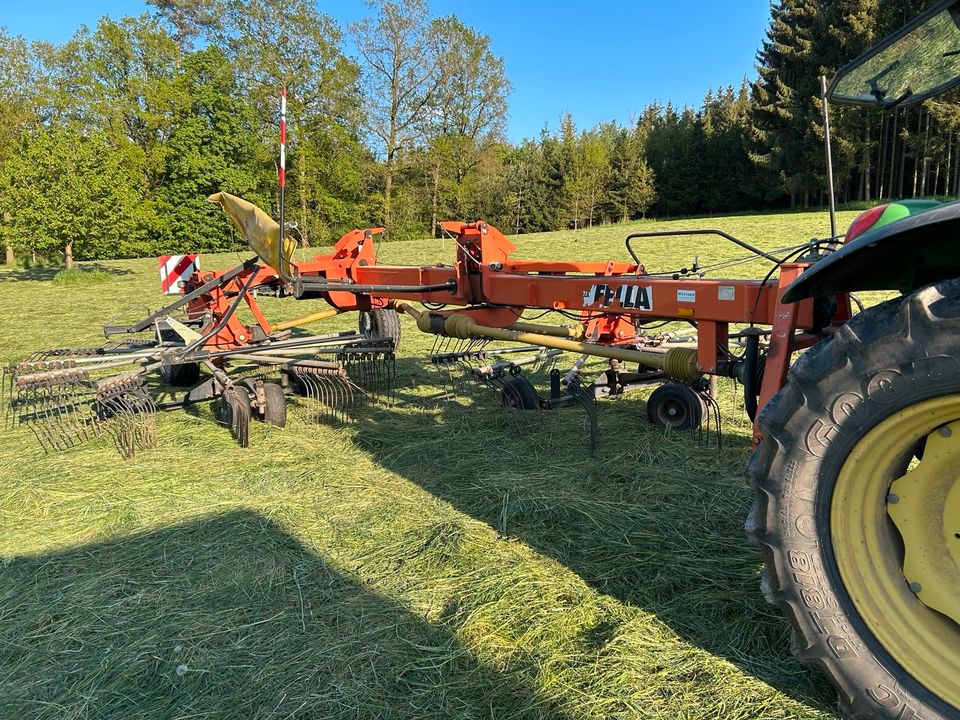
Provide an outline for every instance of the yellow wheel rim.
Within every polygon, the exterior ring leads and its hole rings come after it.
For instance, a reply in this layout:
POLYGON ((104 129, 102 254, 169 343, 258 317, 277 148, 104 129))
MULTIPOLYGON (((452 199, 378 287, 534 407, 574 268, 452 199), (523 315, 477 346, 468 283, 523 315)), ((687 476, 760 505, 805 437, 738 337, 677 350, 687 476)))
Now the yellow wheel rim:
POLYGON ((830 528, 835 559, 843 584, 863 621, 887 652, 920 684, 955 707, 960 708, 960 545, 960 506, 960 396, 955 395, 926 401, 897 412, 867 433, 857 444, 840 469, 831 503, 830 528), (912 460, 914 452, 925 439, 926 444, 921 461, 912 460))

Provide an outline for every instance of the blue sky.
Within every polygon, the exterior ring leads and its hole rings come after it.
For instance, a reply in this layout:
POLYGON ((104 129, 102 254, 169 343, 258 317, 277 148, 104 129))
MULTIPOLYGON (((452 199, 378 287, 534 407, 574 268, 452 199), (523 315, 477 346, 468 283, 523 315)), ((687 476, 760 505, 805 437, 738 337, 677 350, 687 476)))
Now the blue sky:
MULTIPOLYGON (((765 33, 769 16, 768 0, 689 0, 682 2, 647 0, 431 0, 432 11, 438 15, 455 13, 467 24, 491 36, 494 52, 504 57, 508 77, 512 83, 508 136, 514 141, 537 135, 544 124, 556 129, 562 114, 570 111, 579 127, 588 127, 602 120, 628 121, 652 101, 697 105, 708 89, 738 83, 754 76, 754 59, 765 33)), ((0 22, 9 32, 33 39, 65 41, 81 23, 93 26, 101 15, 116 17, 146 11, 143 0, 41 0, 28 3, 0 0, 0 22)), ((344 26, 369 12, 362 0, 319 0, 318 6, 344 26)))

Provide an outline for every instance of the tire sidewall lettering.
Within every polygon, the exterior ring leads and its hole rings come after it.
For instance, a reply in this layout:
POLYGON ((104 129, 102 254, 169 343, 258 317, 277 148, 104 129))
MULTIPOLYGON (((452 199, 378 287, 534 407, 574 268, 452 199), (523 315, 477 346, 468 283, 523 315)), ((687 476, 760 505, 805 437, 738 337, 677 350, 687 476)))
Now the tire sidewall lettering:
POLYGON ((862 393, 850 392, 843 393, 832 401, 823 416, 815 420, 805 435, 805 449, 810 455, 823 459, 846 431, 860 431, 867 421, 875 417, 878 410, 885 410, 903 401, 918 385, 930 391, 953 382, 960 373, 960 363, 953 357, 942 355, 920 359, 896 368, 888 368, 873 372, 861 383, 862 393))

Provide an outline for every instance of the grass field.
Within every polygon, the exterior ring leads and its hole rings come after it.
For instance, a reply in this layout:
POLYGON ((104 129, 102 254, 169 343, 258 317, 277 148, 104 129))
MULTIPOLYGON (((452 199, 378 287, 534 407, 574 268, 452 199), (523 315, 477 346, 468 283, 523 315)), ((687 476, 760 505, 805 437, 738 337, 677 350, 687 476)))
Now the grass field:
MULTIPOLYGON (((590 457, 581 410, 526 414, 504 413, 495 396, 466 394, 456 402, 437 402, 438 378, 422 362, 432 343, 405 318, 396 404, 365 406, 346 425, 312 424, 295 400, 286 429, 254 426, 249 450, 238 447, 207 406, 159 417, 158 447, 125 462, 106 438, 61 454, 44 456, 26 427, 5 428, 0 445, 0 718, 829 718, 836 702, 829 684, 791 658, 786 621, 759 593, 760 554, 745 539, 741 525, 752 501, 741 474, 749 452, 749 429, 730 387, 721 388, 726 412, 723 450, 648 426, 641 394, 601 402, 599 451, 590 457)), ((97 263, 97 282, 53 280, 55 270, 0 270, 0 365, 40 348, 98 345, 100 326, 128 308, 161 305, 155 259, 97 263)), ((714 225, 768 249, 827 234, 824 214, 781 214, 642 224, 643 230, 714 225)), ((594 260, 626 257, 621 238, 636 225, 517 237, 518 256, 594 260)), ((738 255, 718 241, 687 239, 638 246, 649 270, 668 270, 738 255)), ((425 263, 453 257, 452 243, 437 240, 383 245, 381 262, 425 263)), ((263 301, 272 318, 295 317, 309 310, 293 301, 263 301)), ((735 268, 731 275, 761 277, 768 267, 762 263, 735 268)), ((239 256, 204 256, 205 268, 231 265, 239 256)), ((339 317, 330 327, 353 328, 355 317, 339 317)))

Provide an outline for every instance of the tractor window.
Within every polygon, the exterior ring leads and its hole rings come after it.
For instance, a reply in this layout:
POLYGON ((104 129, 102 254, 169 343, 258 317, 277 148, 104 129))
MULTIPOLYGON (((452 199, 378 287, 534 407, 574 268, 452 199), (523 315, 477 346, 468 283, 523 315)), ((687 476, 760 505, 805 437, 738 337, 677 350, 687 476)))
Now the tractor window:
POLYGON ((890 108, 914 104, 948 89, 960 82, 960 0, 949 1, 940 3, 909 25, 888 38, 842 69, 832 83, 830 94, 831 99, 841 103, 869 105, 890 108))

